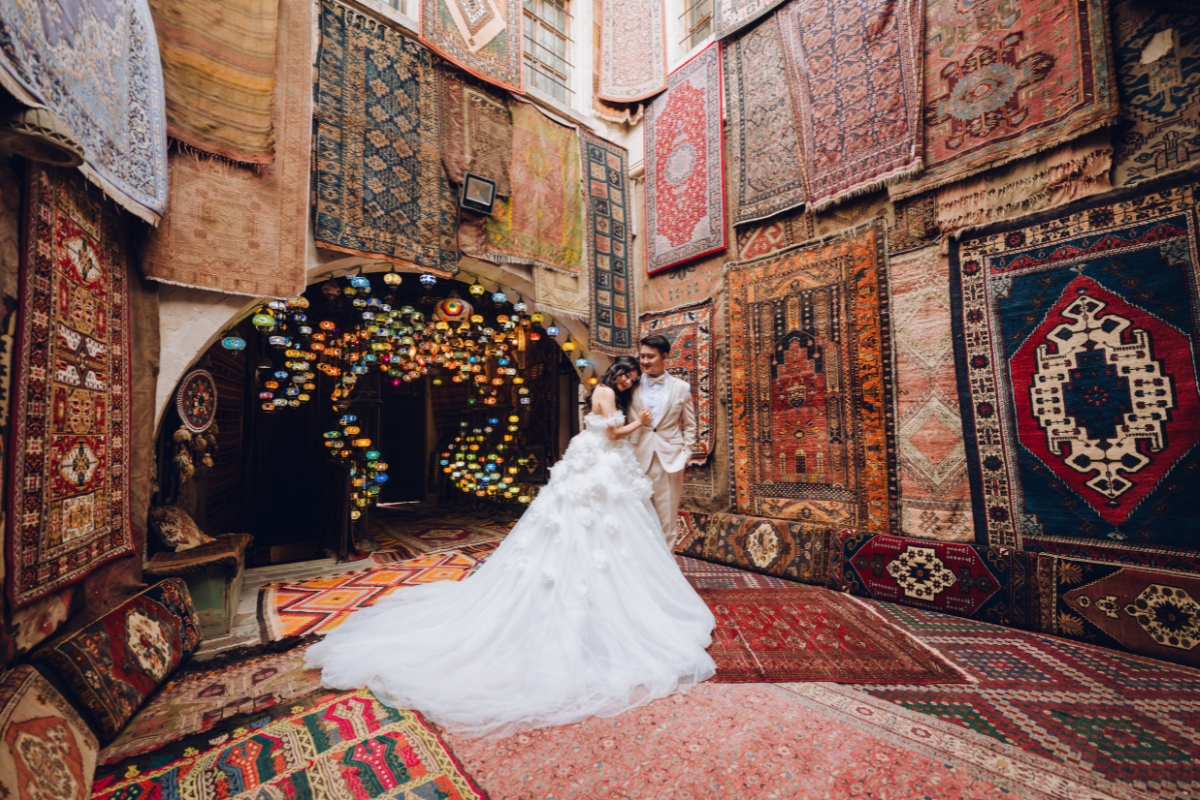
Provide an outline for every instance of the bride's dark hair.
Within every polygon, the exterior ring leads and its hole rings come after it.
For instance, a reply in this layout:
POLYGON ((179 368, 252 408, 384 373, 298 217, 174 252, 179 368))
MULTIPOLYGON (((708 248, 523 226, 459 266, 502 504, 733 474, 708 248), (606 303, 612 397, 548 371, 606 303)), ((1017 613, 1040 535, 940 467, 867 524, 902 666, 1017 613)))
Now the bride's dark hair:
MULTIPOLYGON (((613 362, 600 379, 597 385, 607 386, 615 392, 617 409, 624 413, 628 413, 634 387, 632 384, 626 391, 620 391, 616 385, 617 379, 632 372, 640 375, 640 363, 631 356, 623 355, 615 358, 613 362)), ((584 403, 590 407, 594 390, 585 399, 584 403)))

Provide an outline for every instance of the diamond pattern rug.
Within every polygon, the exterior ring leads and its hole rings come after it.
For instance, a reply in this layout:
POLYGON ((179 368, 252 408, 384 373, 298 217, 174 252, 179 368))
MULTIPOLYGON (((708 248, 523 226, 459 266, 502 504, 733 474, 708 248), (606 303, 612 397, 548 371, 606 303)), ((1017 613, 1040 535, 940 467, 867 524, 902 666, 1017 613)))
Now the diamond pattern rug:
POLYGON ((505 538, 515 522, 458 513, 441 516, 423 513, 418 510, 385 508, 374 511, 370 514, 368 530, 370 538, 381 546, 380 552, 373 554, 390 553, 386 558, 390 563, 453 550, 465 553, 464 548, 482 544, 496 545, 505 538))

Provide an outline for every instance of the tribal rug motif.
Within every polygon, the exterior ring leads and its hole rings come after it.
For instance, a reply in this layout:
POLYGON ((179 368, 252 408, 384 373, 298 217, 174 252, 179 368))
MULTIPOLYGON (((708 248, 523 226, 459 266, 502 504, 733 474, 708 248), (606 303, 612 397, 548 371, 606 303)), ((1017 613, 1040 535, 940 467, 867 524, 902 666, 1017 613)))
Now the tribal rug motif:
POLYGON ((706 536, 707 526, 710 515, 706 513, 681 509, 677 520, 676 535, 672 543, 672 550, 678 556, 704 558, 706 547, 706 536))
POLYGON ((826 585, 829 571, 831 538, 837 535, 825 527, 806 523, 722 513, 714 513, 706 519, 704 542, 698 555, 707 560, 812 585, 826 585))
POLYGON ((648 273, 652 274, 724 249, 726 244, 723 169, 721 59, 719 43, 713 43, 671 74, 667 91, 653 101, 646 110, 644 126, 646 217, 648 273))
POLYGON ((1200 162, 1200 13, 1184 4, 1147 5, 1131 0, 1113 3, 1113 27, 1114 53, 1122 117, 1113 135, 1116 149, 1113 179, 1116 185, 1126 185, 1197 166, 1200 162))
POLYGON ((671 350, 666 359, 666 368, 673 376, 689 383, 691 387, 697 428, 696 443, 691 463, 704 463, 715 450, 716 411, 715 384, 716 380, 715 301, 710 299, 700 303, 683 306, 667 311, 644 314, 640 317, 639 340, 651 334, 665 335, 671 344, 671 350))
POLYGON ((437 53, 469 73, 492 84, 519 94, 523 92, 523 7, 515 0, 420 0, 421 41, 437 53))
POLYGON ((720 40, 732 35, 768 13, 781 4, 784 0, 713 0, 713 30, 716 38, 720 40))
POLYGON ((112 800, 134 797, 234 797, 253 794, 262 797, 336 797, 363 800, 381 797, 468 800, 486 797, 464 773, 439 738, 416 712, 385 706, 366 689, 331 695, 312 707, 297 706, 291 715, 273 720, 260 727, 238 729, 233 736, 197 752, 195 748, 169 763, 144 768, 135 763, 122 773, 117 768, 100 777, 93 787, 92 800, 112 800))
POLYGON ((754 516, 803 520, 812 524, 890 530, 895 514, 896 478, 892 412, 891 344, 886 288, 882 281, 886 228, 878 222, 822 241, 796 247, 753 261, 730 266, 727 271, 731 417, 740 423, 732 427, 732 458, 737 511, 754 516))
POLYGON ((44 677, 29 665, 19 665, 6 674, 0 682, 0 795, 17 800, 52 798, 56 800, 87 800, 97 759, 98 742, 81 717, 44 677))
POLYGON ((63 122, 83 150, 82 171, 120 206, 155 225, 167 206, 167 134, 164 110, 163 76, 152 20, 146 0, 114 0, 102 3, 78 2, 56 3, 51 6, 17 0, 0 1, 0 83, 22 104, 47 107, 63 122))
POLYGON ((505 96, 465 77, 455 69, 440 65, 437 71, 441 125, 440 132, 443 164, 451 181, 462 185, 466 171, 497 181, 496 194, 507 197, 512 195, 511 167, 513 134, 511 113, 505 96))
POLYGON ((602 100, 620 103, 630 103, 649 98, 667 88, 667 31, 665 6, 658 0, 605 0, 601 17, 600 59, 597 97, 602 100))
POLYGON ((974 541, 974 528, 961 417, 957 391, 951 323, 948 261, 936 244, 889 260, 888 269, 895 357, 897 450, 900 473, 900 532, 908 536, 949 541, 974 541))
POLYGON ((1034 602, 1040 616, 1038 628, 1044 632, 1196 667, 1200 665, 1200 579, 1194 574, 1156 570, 1044 555, 1037 556, 1035 577, 1030 590, 1038 594, 1034 602))
POLYGON ((124 222, 119 211, 75 171, 30 165, 28 176, 18 339, 12 432, 12 506, 23 513, 9 513, 6 561, 8 599, 16 609, 79 580, 105 562, 135 551, 130 522, 130 368, 129 269, 124 222))
POLYGON ((462 249, 469 255, 499 263, 529 264, 578 276, 583 271, 583 199, 580 186, 581 175, 580 144, 576 130, 554 122, 530 103, 514 102, 511 106, 513 125, 512 198, 496 200, 492 216, 464 218, 460 229, 462 249))
POLYGON ((734 224, 755 222, 802 205, 806 198, 804 167, 778 15, 774 15, 741 37, 723 43, 724 73, 728 120, 729 181, 735 194, 732 212, 734 224))
POLYGON ((378 567, 290 584, 269 584, 260 590, 258 602, 258 618, 263 641, 275 641, 286 638, 314 633, 326 633, 341 624, 355 610, 373 605, 402 586, 428 583, 444 580, 463 580, 479 562, 456 551, 411 559, 384 567, 378 567))
POLYGON ((954 661, 974 679, 972 683, 932 686, 881 686, 861 687, 873 696, 984 735, 1034 755, 1053 760, 1126 785, 1154 797, 1188 800, 1200 794, 1200 762, 1194 756, 1200 741, 1200 671, 1036 633, 1018 631, 908 607, 881 603, 873 605, 889 620, 954 661))
POLYGON ((320 689, 320 671, 303 667, 307 645, 286 651, 246 658, 224 667, 203 670, 168 680, 121 732, 115 740, 100 752, 99 764, 110 765, 157 750, 168 744, 196 734, 211 731, 230 720, 293 702, 320 689))
POLYGON ((669 697, 611 718, 592 718, 578 725, 536 731, 499 740, 443 738, 465 767, 493 797, 578 799, 615 797, 774 798, 781 800, 816 800, 833 797, 933 797, 980 800, 1003 796, 1063 800, 1080 797, 1136 800, 1137 793, 1080 770, 1028 754, 980 735, 828 683, 769 685, 704 683, 685 694, 669 697))
POLYGON ((416 520, 410 520, 390 509, 374 509, 369 517, 368 536, 383 547, 398 554, 401 559, 412 558, 455 550, 476 544, 497 543, 504 539, 511 529, 513 523, 462 515, 455 515, 416 520))
POLYGON ((441 163, 436 75, 430 51, 390 28, 330 0, 321 0, 315 117, 315 239, 325 249, 384 260, 450 275, 457 271, 458 254, 455 239, 455 199, 441 163))
POLYGON ((1017 604, 1013 586, 1018 557, 1010 553, 964 544, 926 541, 918 539, 846 530, 832 533, 829 581, 831 587, 862 597, 895 602, 992 623, 1023 627, 1026 622, 1017 604))
MULTIPOLYGON (((416 557, 401 547, 377 550, 371 553, 370 557, 375 564, 383 566, 393 566, 399 563, 408 561, 416 557)), ((456 548, 456 552, 474 559, 480 564, 497 549, 502 540, 467 545, 456 548)))
POLYGON ((235 162, 264 164, 272 162, 276 145, 272 120, 275 75, 278 10, 280 0, 149 0, 162 63, 165 92, 167 132, 171 137, 187 145, 235 162))
POLYGON ((793 0, 777 14, 794 104, 809 207, 817 210, 915 173, 922 166, 921 51, 924 3, 914 0, 793 0))
POLYGON ((306 277, 313 105, 312 73, 314 5, 303 0, 278 0, 278 40, 271 43, 274 56, 273 162, 253 170, 229 165, 223 161, 187 152, 173 152, 170 157, 169 207, 157 229, 149 232, 141 263, 144 276, 155 280, 227 293, 260 297, 291 298, 305 291, 306 277))
POLYGON ((766 575, 758 574, 677 554, 675 558, 681 571, 693 589, 746 589, 750 590, 773 589, 786 589, 796 586, 795 582, 766 575))
POLYGON ((1047 6, 1040 0, 1018 0, 962 6, 954 0, 929 0, 926 9, 924 75, 924 174, 889 188, 893 198, 908 197, 1018 159, 1110 124, 1118 114, 1117 92, 1110 58, 1107 5, 1100 0, 1047 6))
POLYGON ((890 255, 908 252, 938 242, 941 232, 937 221, 936 208, 933 195, 929 193, 905 200, 897 200, 892 205, 892 220, 889 230, 889 239, 888 250, 890 255))
POLYGON ((978 542, 1014 548, 1031 539, 1121 542, 1133 550, 1144 546, 1195 550, 1197 525, 1192 499, 1200 490, 1196 445, 1200 440, 1200 389, 1195 366, 1200 360, 1196 328, 1196 185, 1174 181, 1023 218, 951 242, 951 292, 959 388, 978 542))
POLYGON ((602 139, 581 127, 579 133, 585 196, 584 235, 590 288, 589 347, 611 355, 629 354, 635 349, 637 332, 636 283, 632 275, 632 254, 629 250, 631 219, 627 187, 628 153, 625 148, 602 139))

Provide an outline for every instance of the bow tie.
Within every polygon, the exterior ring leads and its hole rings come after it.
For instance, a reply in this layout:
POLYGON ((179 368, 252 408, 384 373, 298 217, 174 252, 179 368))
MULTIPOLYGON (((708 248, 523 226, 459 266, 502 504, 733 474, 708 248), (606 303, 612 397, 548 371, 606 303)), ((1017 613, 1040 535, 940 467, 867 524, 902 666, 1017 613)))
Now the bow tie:
POLYGON ((646 376, 647 385, 656 386, 664 385, 666 381, 666 373, 658 377, 646 376))

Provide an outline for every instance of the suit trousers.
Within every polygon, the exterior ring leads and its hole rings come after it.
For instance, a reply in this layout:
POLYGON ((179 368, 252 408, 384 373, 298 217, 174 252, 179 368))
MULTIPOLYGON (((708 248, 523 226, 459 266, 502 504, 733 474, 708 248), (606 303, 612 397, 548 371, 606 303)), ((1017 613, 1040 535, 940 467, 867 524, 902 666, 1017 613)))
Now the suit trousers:
POLYGON ((656 453, 646 473, 653 485, 653 504, 660 521, 668 546, 673 544, 677 531, 677 520, 682 494, 684 475, 684 469, 668 474, 656 453))

